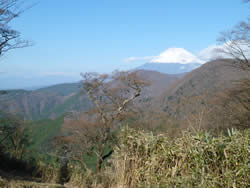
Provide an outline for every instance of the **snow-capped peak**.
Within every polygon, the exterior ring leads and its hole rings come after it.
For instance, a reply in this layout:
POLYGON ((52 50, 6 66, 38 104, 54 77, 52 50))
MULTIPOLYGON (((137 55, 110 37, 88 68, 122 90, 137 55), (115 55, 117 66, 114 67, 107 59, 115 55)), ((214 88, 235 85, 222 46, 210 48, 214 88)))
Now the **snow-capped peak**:
POLYGON ((170 48, 168 49, 160 54, 160 55, 153 58, 150 62, 151 63, 178 63, 183 64, 200 63, 200 64, 204 63, 204 62, 191 53, 186 50, 182 48, 170 48))

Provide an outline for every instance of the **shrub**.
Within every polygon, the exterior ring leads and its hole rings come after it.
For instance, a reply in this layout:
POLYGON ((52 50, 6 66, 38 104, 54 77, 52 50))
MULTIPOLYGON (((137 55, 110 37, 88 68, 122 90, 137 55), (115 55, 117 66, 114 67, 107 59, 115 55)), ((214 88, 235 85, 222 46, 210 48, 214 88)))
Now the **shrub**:
POLYGON ((171 140, 162 135, 155 136, 151 133, 125 128, 120 132, 120 146, 116 147, 113 159, 116 186, 129 187, 187 187, 247 187, 249 176, 248 160, 249 142, 250 133, 249 129, 242 132, 235 131, 228 136, 223 136, 213 137, 209 134, 205 132, 193 133, 185 131, 182 137, 171 140))

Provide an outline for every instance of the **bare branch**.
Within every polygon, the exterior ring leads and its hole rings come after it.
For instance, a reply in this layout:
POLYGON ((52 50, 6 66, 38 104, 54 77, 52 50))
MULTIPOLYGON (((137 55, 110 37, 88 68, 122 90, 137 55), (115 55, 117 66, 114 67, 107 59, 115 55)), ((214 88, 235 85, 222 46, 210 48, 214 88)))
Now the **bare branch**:
POLYGON ((23 1, 19 0, 1 0, 0 3, 0 56, 7 52, 8 51, 14 49, 27 47, 32 45, 33 44, 29 41, 21 39, 21 34, 17 31, 12 29, 9 25, 11 21, 21 15, 21 14, 30 7, 24 8, 19 8, 22 7, 23 1))
POLYGON ((239 65, 242 69, 250 69, 249 55, 250 53, 250 18, 248 18, 247 21, 244 21, 235 26, 231 31, 223 32, 222 31, 221 35, 217 40, 221 45, 222 43, 222 48, 218 48, 216 52, 222 53, 226 54, 225 55, 235 59, 235 63, 239 65))
POLYGON ((141 95, 142 88, 147 86, 149 84, 137 76, 137 72, 115 72, 110 75, 104 74, 90 73, 82 74, 83 78, 83 86, 84 92, 88 94, 89 98, 93 103, 94 107, 82 115, 80 120, 72 120, 68 122, 65 122, 64 131, 68 131, 72 134, 71 139, 80 144, 74 144, 76 151, 85 151, 85 154, 89 152, 97 157, 96 169, 98 173, 100 171, 103 163, 113 152, 112 147, 114 146, 116 138, 115 133, 123 120, 129 117, 129 112, 134 100, 141 95), (82 146, 82 148, 79 148, 75 145, 82 146))

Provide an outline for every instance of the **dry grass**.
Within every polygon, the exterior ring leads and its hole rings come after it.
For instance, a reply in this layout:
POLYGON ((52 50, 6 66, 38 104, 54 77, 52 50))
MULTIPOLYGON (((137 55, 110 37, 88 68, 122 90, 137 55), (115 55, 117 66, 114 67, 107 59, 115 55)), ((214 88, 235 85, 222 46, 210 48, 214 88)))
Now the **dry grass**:
POLYGON ((37 170, 36 168, 35 173, 37 173, 37 174, 34 174, 36 177, 37 175, 38 174, 39 177, 40 175, 40 181, 50 183, 58 183, 59 181, 60 172, 60 168, 54 165, 48 165, 44 163, 41 161, 39 161, 37 165, 37 170))
POLYGON ((0 187, 3 188, 64 188, 64 186, 56 184, 40 183, 26 181, 16 180, 11 180, 11 181, 3 179, 0 176, 0 187))
POLYGON ((69 183, 68 183, 64 186, 68 187, 87 188, 87 187, 92 188, 92 187, 97 188, 110 188, 114 186, 115 185, 114 181, 115 179, 115 175, 113 171, 112 172, 110 168, 106 168, 101 172, 97 173, 90 171, 84 171, 81 169, 77 167, 73 167, 72 171, 69 183))
MULTIPOLYGON (((113 156, 109 161, 109 165, 102 169, 101 173, 95 173, 91 171, 86 171, 77 166, 70 165, 70 179, 68 183, 61 187, 71 187, 83 188, 87 187, 106 188, 112 188, 155 187, 234 187, 244 188, 249 186, 249 153, 250 129, 243 131, 230 130, 227 136, 222 135, 215 137, 205 132, 183 132, 183 135, 175 139, 171 139, 164 135, 154 135, 148 132, 135 130, 130 128, 123 128, 119 135, 119 141, 115 149, 113 156)), ((18 181, 13 180, 8 182, 0 178, 0 187, 58 187, 61 185, 53 184, 40 184, 32 182, 18 181)), ((51 183, 58 181, 59 173, 59 169, 55 167, 47 167, 46 165, 40 164, 39 172, 43 174, 42 180, 51 183)))
POLYGON ((115 187, 202 187, 247 187, 249 183, 249 145, 250 129, 243 132, 234 131, 228 136, 211 137, 208 133, 199 133, 193 134, 189 132, 185 132, 183 136, 174 140, 170 140, 164 136, 155 136, 149 133, 126 128, 121 131, 120 138, 120 145, 116 148, 113 162, 115 169, 114 174, 116 174, 115 180, 116 184, 115 187))

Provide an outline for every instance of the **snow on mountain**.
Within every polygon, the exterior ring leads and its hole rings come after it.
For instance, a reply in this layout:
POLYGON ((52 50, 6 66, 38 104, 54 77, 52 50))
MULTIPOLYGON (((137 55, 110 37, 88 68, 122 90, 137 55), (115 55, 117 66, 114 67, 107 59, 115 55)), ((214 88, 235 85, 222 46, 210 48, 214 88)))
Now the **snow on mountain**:
POLYGON ((153 57, 150 61, 138 67, 136 69, 157 71, 159 72, 169 74, 180 74, 192 71, 192 70, 197 68, 201 66, 205 62, 197 57, 191 53, 182 48, 169 48, 158 56, 153 57))
POLYGON ((149 63, 172 63, 187 64, 191 64, 195 63, 202 64, 205 62, 203 61, 191 53, 186 50, 182 48, 170 48, 168 49, 160 54, 160 55, 153 58, 149 63))

